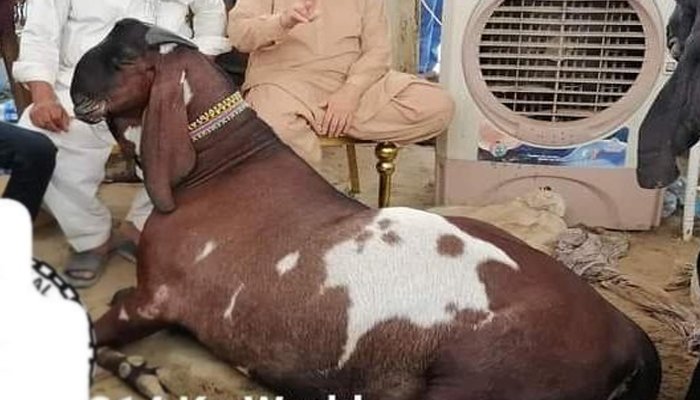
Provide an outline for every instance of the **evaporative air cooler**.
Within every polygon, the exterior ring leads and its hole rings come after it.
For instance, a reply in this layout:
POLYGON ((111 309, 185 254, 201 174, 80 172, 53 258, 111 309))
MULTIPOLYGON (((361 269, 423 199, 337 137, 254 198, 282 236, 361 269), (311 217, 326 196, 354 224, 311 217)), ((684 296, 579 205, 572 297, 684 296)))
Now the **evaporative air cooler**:
POLYGON ((549 187, 563 195, 567 203, 567 222, 618 229, 642 230, 657 225, 660 218, 661 192, 639 189, 635 175, 638 129, 653 99, 675 66, 665 47, 665 26, 676 2, 671 0, 445 0, 441 81, 451 92, 457 104, 455 119, 448 133, 438 142, 437 190, 439 203, 479 205, 508 200, 539 187, 549 187))

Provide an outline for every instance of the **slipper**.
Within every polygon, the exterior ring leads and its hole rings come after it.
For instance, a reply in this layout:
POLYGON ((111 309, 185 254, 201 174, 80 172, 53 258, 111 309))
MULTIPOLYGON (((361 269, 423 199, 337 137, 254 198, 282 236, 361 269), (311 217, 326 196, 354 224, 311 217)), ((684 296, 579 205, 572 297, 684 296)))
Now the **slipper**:
POLYGON ((136 264, 137 260, 136 253, 137 255, 137 245, 133 242, 129 240, 126 240, 121 243, 115 248, 115 252, 120 256, 130 262, 136 264))
POLYGON ((107 255, 100 255, 91 251, 73 253, 66 266, 63 272, 64 279, 75 288, 87 288, 93 286, 101 277, 105 269, 109 256, 107 255), (91 274, 92 276, 87 278, 82 274, 91 274))

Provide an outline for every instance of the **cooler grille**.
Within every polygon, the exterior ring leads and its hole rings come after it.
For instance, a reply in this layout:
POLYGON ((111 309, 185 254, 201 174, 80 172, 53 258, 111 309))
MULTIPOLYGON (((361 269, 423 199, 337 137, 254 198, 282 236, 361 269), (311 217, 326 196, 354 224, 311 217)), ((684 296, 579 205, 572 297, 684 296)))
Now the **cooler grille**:
POLYGON ((581 120, 602 112, 625 96, 640 74, 645 59, 646 45, 644 28, 637 13, 627 0, 504 0, 493 12, 481 34, 479 46, 479 66, 489 91, 504 105, 517 114, 539 121, 562 122, 581 120))

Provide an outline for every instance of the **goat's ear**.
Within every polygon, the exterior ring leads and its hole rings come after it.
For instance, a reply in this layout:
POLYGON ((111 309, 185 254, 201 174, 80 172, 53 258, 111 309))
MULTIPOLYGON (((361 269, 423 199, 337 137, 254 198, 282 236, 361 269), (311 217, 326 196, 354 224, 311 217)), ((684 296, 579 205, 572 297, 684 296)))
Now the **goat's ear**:
POLYGON ((673 183, 680 176, 676 163, 676 157, 694 145, 698 140, 697 130, 700 119, 700 104, 696 101, 700 96, 700 39, 692 33, 686 42, 686 47, 674 73, 661 90, 646 116, 640 128, 638 154, 637 180, 642 188, 652 189, 665 187, 673 183))
POLYGON ((185 46, 196 50, 198 47, 192 42, 170 31, 161 28, 157 26, 150 26, 145 36, 146 43, 150 46, 158 46, 166 44, 176 44, 185 46))
POLYGON ((141 140, 141 151, 146 188, 155 207, 160 212, 167 213, 173 211, 176 207, 173 194, 173 190, 191 171, 194 167, 196 159, 194 149, 188 134, 188 118, 183 96, 182 76, 184 72, 180 67, 166 66, 162 60, 166 56, 160 56, 156 64, 156 72, 154 82, 151 89, 150 97, 144 120, 144 128, 141 140))

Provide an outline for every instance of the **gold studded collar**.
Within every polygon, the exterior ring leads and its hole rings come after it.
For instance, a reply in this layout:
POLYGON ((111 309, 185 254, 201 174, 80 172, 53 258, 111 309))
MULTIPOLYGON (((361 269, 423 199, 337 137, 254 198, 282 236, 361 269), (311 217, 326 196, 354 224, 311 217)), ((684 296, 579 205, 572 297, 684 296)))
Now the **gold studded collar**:
POLYGON ((191 140, 193 143, 205 138, 224 125, 232 120, 242 112, 249 107, 241 95, 240 90, 228 96, 214 105, 194 120, 188 124, 188 129, 191 140))

